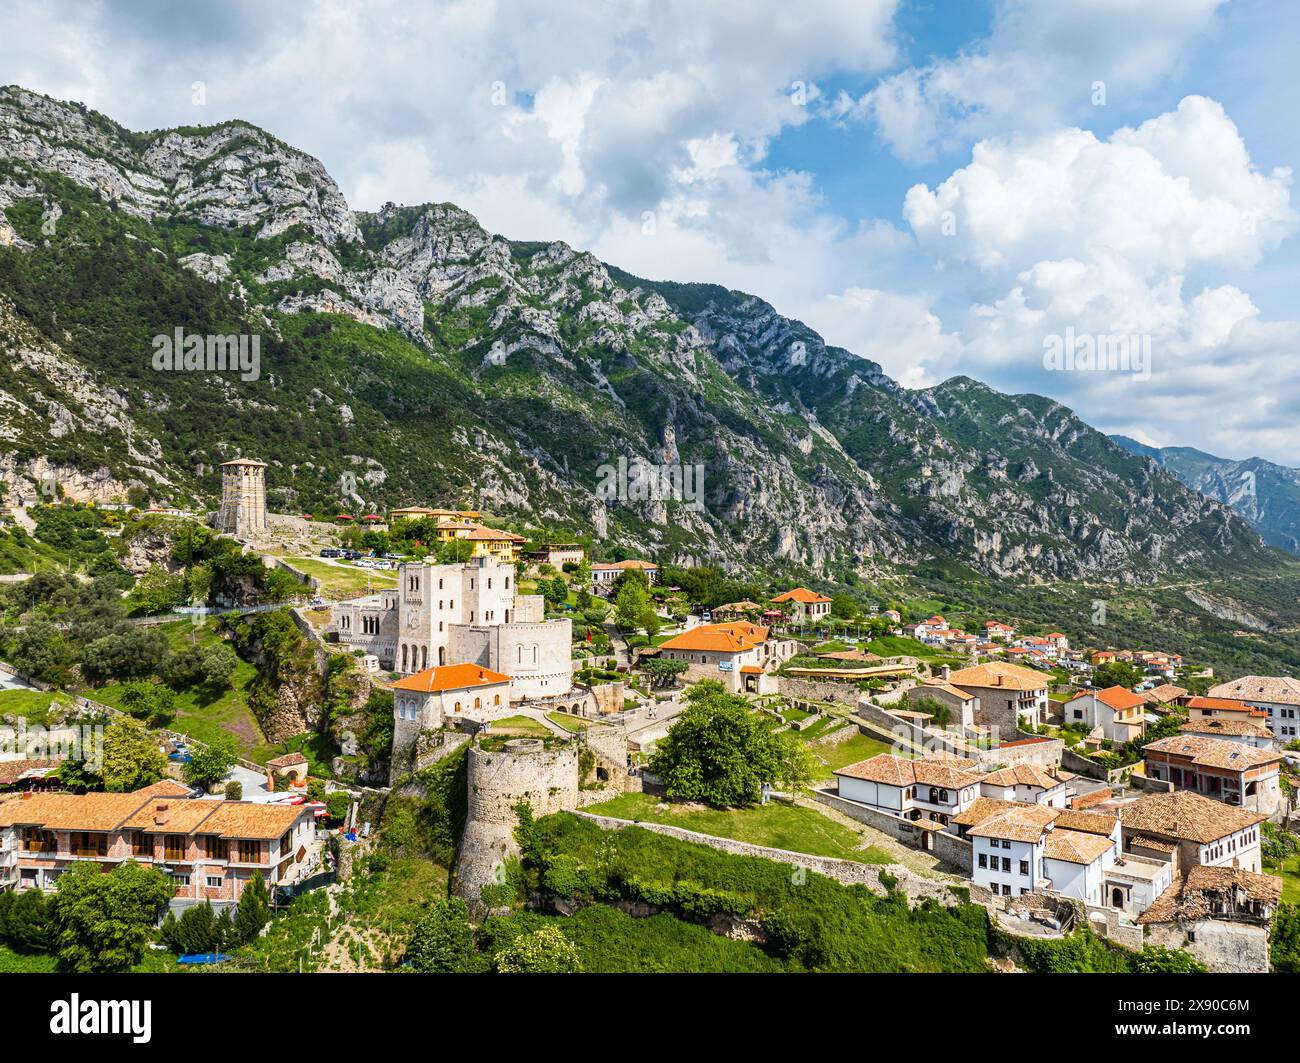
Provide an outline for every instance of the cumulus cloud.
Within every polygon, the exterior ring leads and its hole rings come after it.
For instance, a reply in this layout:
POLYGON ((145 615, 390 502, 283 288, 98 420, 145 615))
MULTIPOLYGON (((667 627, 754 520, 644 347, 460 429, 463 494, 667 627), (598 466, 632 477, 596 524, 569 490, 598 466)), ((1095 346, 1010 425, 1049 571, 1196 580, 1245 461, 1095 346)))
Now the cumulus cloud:
POLYGON ((1187 45, 1213 25, 1214 14, 1225 0, 1051 0, 998 0, 989 37, 951 56, 893 73, 857 99, 842 94, 835 107, 840 116, 870 121, 899 157, 919 162, 1007 128, 1042 130, 1097 103, 1152 87, 1176 65, 1187 45))
POLYGON ((1281 168, 1265 174, 1254 167, 1237 128, 1217 102, 1190 95, 1175 110, 1101 140, 1088 131, 1069 128, 1031 139, 991 140, 975 145, 971 161, 933 189, 914 185, 905 198, 904 215, 919 240, 945 270, 963 272, 976 296, 962 329, 963 347, 949 362, 1007 389, 1043 391, 1069 402, 1100 426, 1186 440, 1190 435, 1240 452, 1246 441, 1273 448, 1289 414, 1279 403, 1279 379, 1296 352, 1294 323, 1264 322, 1246 291, 1213 280, 1225 270, 1251 266, 1295 231, 1299 218, 1290 203, 1291 172, 1281 168), (1149 353, 1149 372, 1060 371, 1043 360, 1047 349, 1077 341, 1102 349, 1120 342, 1149 353))

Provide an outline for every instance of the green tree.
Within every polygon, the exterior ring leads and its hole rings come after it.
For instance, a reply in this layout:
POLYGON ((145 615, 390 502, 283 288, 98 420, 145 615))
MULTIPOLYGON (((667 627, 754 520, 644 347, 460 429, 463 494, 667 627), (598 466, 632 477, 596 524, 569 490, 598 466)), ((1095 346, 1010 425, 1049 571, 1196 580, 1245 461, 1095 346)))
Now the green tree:
POLYGON ((50 902, 50 921, 61 967, 75 973, 126 971, 141 960, 159 914, 173 895, 173 885, 162 872, 128 860, 106 875, 96 863, 76 863, 58 877, 56 892, 50 902))
POLYGON ((615 596, 615 618, 620 627, 630 630, 639 626, 642 616, 649 605, 649 596, 647 586, 642 582, 635 580, 626 580, 615 596))
POLYGON ((495 969, 501 973, 527 973, 548 974, 581 972, 581 966, 577 949, 563 934, 557 926, 548 925, 530 933, 521 934, 497 953, 495 957, 495 969))
POLYGON ((103 765, 100 774, 105 790, 112 792, 129 792, 154 783, 163 777, 166 767, 166 759, 155 738, 136 722, 122 720, 109 725, 105 730, 103 741, 103 765))
POLYGON ((437 901, 417 924, 406 953, 406 958, 413 970, 422 973, 466 973, 481 970, 482 964, 474 948, 473 932, 469 922, 469 910, 461 899, 454 897, 437 901))
POLYGON ((762 783, 798 786, 811 777, 811 758, 804 744, 787 733, 778 733, 776 721, 754 712, 744 697, 728 693, 719 682, 709 680, 697 683, 687 696, 690 704, 657 746, 650 762, 650 771, 664 781, 667 796, 678 799, 701 801, 716 808, 755 804, 760 800, 762 783))
POLYGON ((1099 690, 1118 685, 1130 689, 1142 681, 1142 674, 1137 668, 1125 661, 1115 661, 1095 667, 1092 678, 1094 688, 1099 690))
POLYGON ((169 573, 163 566, 154 564, 137 581, 135 586, 127 596, 128 605, 132 612, 148 615, 166 613, 186 602, 189 590, 186 580, 182 575, 169 573))
POLYGON ((659 632, 663 623, 652 605, 648 605, 642 611, 639 620, 639 625, 645 632, 648 639, 653 639, 659 632))
POLYGON ((222 731, 209 742, 194 749, 191 761, 184 766, 184 773, 186 781, 194 785, 202 786, 206 789, 222 781, 236 762, 238 754, 238 746, 233 736, 222 731))
POLYGON ((1206 973, 1207 967, 1188 952, 1180 949, 1171 949, 1161 946, 1145 945, 1134 960, 1134 972, 1141 974, 1175 974, 1206 973))
POLYGON ((1280 904, 1274 918, 1270 940, 1270 959, 1275 972, 1284 973, 1300 973, 1300 906, 1291 901, 1280 904))
POLYGON ((160 727, 168 725, 175 715, 175 693, 168 687, 145 681, 132 681, 123 685, 119 696, 121 707, 136 719, 144 721, 151 727, 160 727))
POLYGON ((269 893, 262 875, 255 872, 245 887, 238 903, 235 919, 235 932, 237 940, 246 943, 255 939, 269 922, 271 917, 269 893))
POLYGON ((3 917, 0 921, 0 939, 17 951, 27 953, 49 952, 52 944, 47 896, 39 889, 28 889, 16 893, 10 892, 0 894, 0 900, 6 901, 3 917))
POLYGON ((638 669, 650 679, 651 688, 660 688, 673 685, 677 677, 689 669, 688 663, 684 661, 661 658, 645 658, 638 664, 638 669))
POLYGON ((831 615, 837 619, 852 620, 858 615, 858 603, 852 596, 845 594, 837 594, 832 597, 831 606, 831 615))

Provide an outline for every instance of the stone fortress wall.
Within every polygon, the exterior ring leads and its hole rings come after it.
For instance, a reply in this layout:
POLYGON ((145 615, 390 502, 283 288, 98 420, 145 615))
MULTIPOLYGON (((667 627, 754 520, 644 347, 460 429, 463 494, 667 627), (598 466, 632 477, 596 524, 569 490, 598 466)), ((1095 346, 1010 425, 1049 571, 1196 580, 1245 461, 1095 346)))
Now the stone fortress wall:
POLYGON ((573 742, 551 747, 539 739, 517 739, 508 741, 501 752, 491 752, 472 745, 468 752, 468 815, 457 866, 455 892, 479 916, 487 909, 482 898, 483 887, 503 882, 504 863, 521 854, 513 833, 518 821, 515 806, 524 801, 538 817, 559 811, 576 809, 579 802, 579 746, 573 742))

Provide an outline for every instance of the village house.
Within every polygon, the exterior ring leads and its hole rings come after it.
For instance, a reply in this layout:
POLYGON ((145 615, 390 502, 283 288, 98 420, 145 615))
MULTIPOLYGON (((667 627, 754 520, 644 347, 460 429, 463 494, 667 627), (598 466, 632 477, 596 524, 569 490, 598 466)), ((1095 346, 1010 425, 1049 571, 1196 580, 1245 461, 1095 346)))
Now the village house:
POLYGON ((979 797, 980 774, 973 770, 976 762, 956 757, 936 757, 913 760, 888 754, 882 754, 836 770, 837 792, 840 797, 910 821, 925 829, 957 831, 950 821, 979 797))
POLYGON ((1065 724, 1081 723, 1090 729, 1101 728, 1102 736, 1114 744, 1122 744, 1143 735, 1145 701, 1138 695, 1121 686, 1113 686, 1102 690, 1082 693, 1065 703, 1063 711, 1065 724))
POLYGON ((1169 683, 1164 683, 1140 693, 1150 711, 1160 712, 1170 706, 1185 706, 1190 697, 1190 692, 1185 688, 1169 683))
POLYGON ((1149 793, 1119 808, 1124 852, 1172 862, 1175 877, 1183 877, 1197 864, 1238 868, 1257 873, 1261 871, 1260 823, 1269 818, 1260 813, 1228 805, 1186 790, 1178 790, 1171 793, 1149 793))
POLYGON ((1007 662, 994 661, 951 672, 947 680, 961 690, 968 691, 979 699, 976 722, 983 727, 996 728, 1004 740, 1014 738, 1022 720, 1031 727, 1041 725, 1047 713, 1050 677, 1043 673, 1007 662))
POLYGON ((400 747, 413 740, 420 730, 437 730, 450 718, 465 719, 480 723, 504 717, 510 714, 511 677, 473 664, 462 663, 431 667, 393 683, 395 728, 394 743, 400 747))
POLYGON ((1039 804, 1062 808, 1067 805, 1067 782, 1040 766, 1029 762, 993 770, 981 778, 980 785, 981 796, 1008 802, 1039 804))
POLYGON ((1253 718, 1266 723, 1268 718, 1266 710, 1248 705, 1241 700, 1198 696, 1187 699, 1186 706, 1190 720, 1213 717, 1242 719, 1253 718))
POLYGON ((1252 708, 1265 711, 1270 729, 1284 744, 1300 736, 1300 681, 1292 677, 1276 677, 1250 675, 1209 688, 1210 697, 1239 699, 1252 708))
POLYGON ((565 565, 579 565, 585 558, 585 551, 581 544, 544 544, 524 556, 535 569, 547 564, 558 571, 562 571, 565 565))
POLYGON ((990 640, 998 639, 1009 642, 1016 636, 1016 630, 1014 626, 995 621, 987 621, 984 625, 984 635, 990 640))
POLYGON ((639 571, 643 573, 651 587, 658 582, 658 566, 651 562, 635 559, 630 559, 612 563, 595 563, 591 564, 592 576, 592 593, 608 595, 614 583, 625 571, 639 571))
POLYGON ((1179 726, 1179 733, 1238 742, 1259 749, 1271 750, 1277 747, 1277 740, 1263 720, 1254 718, 1236 718, 1225 716, 1204 716, 1189 720, 1179 726))
POLYGON ((0 888, 53 890, 60 874, 77 862, 93 861, 107 871, 128 859, 163 869, 173 881, 177 906, 209 900, 218 907, 236 902, 254 873, 260 873, 270 889, 297 881, 316 835, 314 811, 302 805, 264 804, 167 796, 148 788, 132 793, 40 793, 0 803, 0 888))
POLYGON ((906 699, 913 705, 927 699, 935 700, 949 707, 949 715, 947 721, 937 721, 937 725, 946 729, 967 731, 976 726, 979 701, 977 696, 956 686, 944 678, 940 677, 920 682, 905 692, 906 699))
POLYGON ((435 525, 437 542, 444 543, 459 540, 467 542, 471 545, 471 558, 486 557, 503 564, 514 564, 520 559, 522 544, 526 542, 526 538, 507 531, 490 528, 480 524, 460 519, 443 519, 435 525))
POLYGON ((1144 939, 1152 945, 1186 949, 1214 970, 1221 970, 1225 954, 1231 958, 1232 969, 1262 973, 1268 972, 1268 932, 1274 914, 1281 900, 1282 879, 1233 868, 1198 865, 1191 868, 1186 877, 1172 884, 1136 921, 1144 928, 1144 939))
POLYGON ((1120 820, 1113 812, 1091 811, 982 798, 955 819, 960 835, 972 841, 972 880, 1006 896, 1035 891, 1076 899, 1098 907, 1113 907, 1135 918, 1169 886, 1173 875, 1168 863, 1122 853, 1120 820))
POLYGON ((1178 790, 1189 790, 1223 802, 1270 815, 1277 810, 1282 799, 1279 779, 1281 754, 1223 739, 1190 734, 1179 734, 1152 742, 1143 747, 1146 775, 1150 778, 1171 782, 1178 790))
POLYGON ((796 623, 812 623, 829 617, 831 608, 830 598, 803 587, 797 587, 771 599, 772 603, 781 606, 789 604, 791 620, 796 623))
POLYGON ((688 665, 684 678, 689 682, 705 679, 720 680, 731 693, 775 693, 775 678, 769 672, 796 654, 798 643, 794 640, 772 639, 769 628, 744 621, 702 625, 668 639, 659 648, 660 659, 683 661, 688 665))

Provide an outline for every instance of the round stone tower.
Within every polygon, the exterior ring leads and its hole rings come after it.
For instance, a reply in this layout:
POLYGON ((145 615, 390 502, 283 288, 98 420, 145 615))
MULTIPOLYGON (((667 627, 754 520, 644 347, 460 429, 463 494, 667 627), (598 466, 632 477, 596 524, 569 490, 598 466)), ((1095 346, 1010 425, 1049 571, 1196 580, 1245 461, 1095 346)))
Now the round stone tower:
POLYGON ((549 746, 540 739, 516 739, 508 741, 500 752, 491 752, 474 745, 468 751, 468 815, 457 864, 455 892, 478 918, 488 910, 482 899, 482 887, 502 883, 505 861, 521 854, 513 833, 519 821, 514 806, 526 801, 535 817, 576 808, 579 784, 578 748, 575 742, 549 746))

